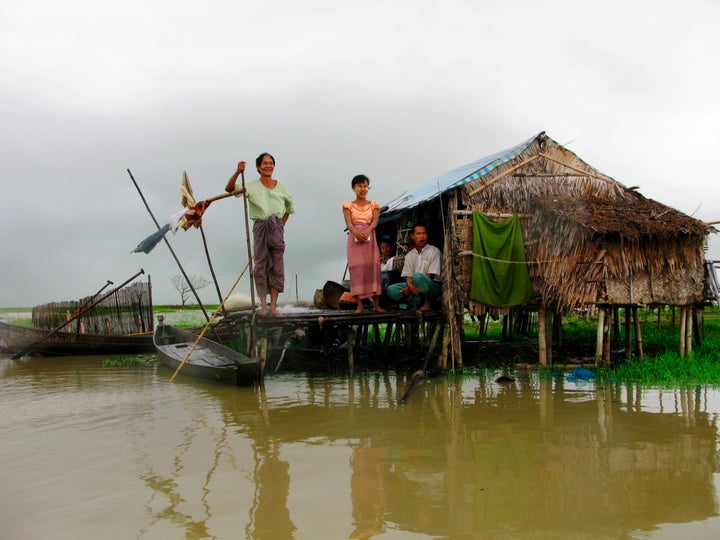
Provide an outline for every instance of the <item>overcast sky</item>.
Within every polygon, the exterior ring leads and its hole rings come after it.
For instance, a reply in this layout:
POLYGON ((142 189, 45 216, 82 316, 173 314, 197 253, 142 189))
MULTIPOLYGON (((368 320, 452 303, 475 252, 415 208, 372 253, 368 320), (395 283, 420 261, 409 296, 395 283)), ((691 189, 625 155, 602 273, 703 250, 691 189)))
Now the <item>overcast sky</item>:
MULTIPOLYGON (((266 150, 277 158, 275 177, 287 183, 294 196, 296 211, 286 226, 286 292, 280 300, 308 299, 328 280, 341 280, 345 266, 345 239, 341 202, 353 196, 349 180, 359 172, 371 177, 371 197, 383 204, 433 176, 514 145, 544 130, 600 171, 656 200, 707 221, 720 220, 717 153, 720 125, 720 3, 714 0, 498 1, 204 0, 126 0, 122 2, 75 0, 3 0, 0 4, 0 180, 2 200, 0 307, 21 307, 91 295, 110 279, 118 285, 142 268, 152 277, 155 304, 180 302, 169 277, 180 272, 163 243, 148 255, 129 252, 155 228, 126 170, 130 169, 161 224, 182 208, 177 189, 186 170, 198 200, 220 194, 239 160, 251 161, 266 150)), ((205 214, 204 227, 215 270, 225 295, 247 263, 242 201, 234 198, 214 202, 205 214)), ((211 278, 199 230, 167 235, 188 274, 211 278)), ((214 286, 200 290, 204 302, 218 302, 214 286)), ((720 259, 720 242, 711 239, 710 257, 720 259)), ((236 290, 249 293, 247 275, 236 290)), ((256 178, 252 166, 246 179, 256 178)))

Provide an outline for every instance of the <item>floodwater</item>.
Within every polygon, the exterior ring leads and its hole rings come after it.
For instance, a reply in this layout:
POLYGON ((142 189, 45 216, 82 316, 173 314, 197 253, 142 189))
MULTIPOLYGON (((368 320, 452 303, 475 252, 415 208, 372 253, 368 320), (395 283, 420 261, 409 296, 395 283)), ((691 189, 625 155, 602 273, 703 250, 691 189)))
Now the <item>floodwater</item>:
POLYGON ((718 455, 719 390, 714 388, 654 389, 540 377, 534 373, 518 374, 515 383, 494 383, 495 373, 454 381, 442 378, 421 382, 405 404, 398 404, 408 379, 391 373, 362 373, 351 378, 272 374, 261 389, 228 387, 180 377, 170 384, 171 372, 163 367, 103 367, 102 358, 34 358, 17 361, 0 358, 0 539, 202 539, 206 538, 293 539, 659 538, 715 538, 720 537, 718 455))

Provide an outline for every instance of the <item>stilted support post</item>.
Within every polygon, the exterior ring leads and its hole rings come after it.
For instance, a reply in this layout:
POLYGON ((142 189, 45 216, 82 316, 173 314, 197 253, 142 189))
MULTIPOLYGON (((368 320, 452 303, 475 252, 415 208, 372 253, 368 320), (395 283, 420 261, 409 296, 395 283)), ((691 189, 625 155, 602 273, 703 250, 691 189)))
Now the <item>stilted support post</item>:
POLYGON ((605 307, 605 323, 603 329, 603 362, 605 367, 609 368, 611 365, 611 343, 610 332, 613 316, 613 311, 611 307, 605 307))
POLYGON ((635 335, 635 340, 637 355, 640 360, 644 360, 644 355, 642 335, 641 327, 640 322, 638 318, 638 308, 634 306, 633 310, 633 315, 635 335))
POLYGON ((686 356, 686 327, 687 311, 685 306, 681 306, 680 320, 679 339, 679 354, 682 359, 686 356))
POLYGON ((540 307, 538 311, 538 342, 539 360, 539 364, 544 367, 548 365, 547 352, 547 339, 546 332, 547 320, 545 307, 540 307))
POLYGON ((625 332, 625 353, 626 359, 631 358, 632 354, 632 343, 631 320, 631 308, 627 307, 624 308, 625 322, 624 320, 625 332))
POLYGON ((694 309, 693 306, 687 306, 686 311, 687 312, 686 319, 685 346, 686 355, 689 356, 692 354, 693 342, 693 313, 694 309))
POLYGON ((260 376, 261 380, 264 379, 264 375, 267 357, 267 351, 268 341, 266 337, 262 337, 260 340, 260 357, 261 361, 260 366, 260 376))
POLYGON ((352 374, 354 370, 354 347, 357 330, 357 326, 351 325, 348 329, 348 336, 347 340, 348 352, 348 365, 350 373, 352 374))
POLYGON ((546 360, 549 365, 553 366, 553 356, 552 352, 553 338, 553 331, 555 323, 555 314, 553 310, 546 310, 546 329, 545 333, 546 349, 546 360))
POLYGON ((600 307, 598 310, 598 318, 596 338, 595 365, 596 367, 599 366, 603 356, 604 333, 605 321, 605 314, 606 312, 604 307, 600 307))

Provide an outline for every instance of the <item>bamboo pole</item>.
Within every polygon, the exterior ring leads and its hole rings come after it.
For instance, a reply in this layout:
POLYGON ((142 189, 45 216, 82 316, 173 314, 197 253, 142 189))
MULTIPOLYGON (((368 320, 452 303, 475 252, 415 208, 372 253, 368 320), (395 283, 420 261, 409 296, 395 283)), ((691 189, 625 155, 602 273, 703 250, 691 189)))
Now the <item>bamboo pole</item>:
MULTIPOLYGON (((163 236, 163 240, 170 251, 178 266, 195 297, 197 302, 207 321, 210 321, 210 317, 207 312, 197 292, 191 282, 173 248, 165 236, 163 236)), ((139 186, 129 168, 127 171, 141 198, 150 216, 158 229, 159 231, 161 227, 150 208, 139 186)))
POLYGON ((598 311, 598 319, 596 337, 595 365, 596 366, 600 366, 600 362, 603 357, 603 342, 605 319, 605 310, 602 306, 598 311))
POLYGON ((546 330, 547 320, 545 307, 540 307, 538 311, 538 342, 539 364, 544 367, 548 365, 546 339, 546 330))
POLYGON ((638 308, 634 306, 633 311, 633 315, 635 335, 635 340, 637 355, 640 360, 644 360, 644 355, 642 334, 640 322, 638 318, 638 308))
POLYGON ((575 171, 583 175, 587 176, 606 182, 606 183, 618 185, 618 182, 595 174, 591 172, 585 171, 552 157, 545 153, 541 152, 537 155, 563 166, 575 171))
POLYGON ((538 159, 543 154, 538 154, 508 169, 507 170, 491 179, 487 182, 483 182, 483 185, 477 188, 468 194, 471 196, 485 189, 491 185, 505 176, 518 169, 538 159))
POLYGON ((611 364, 611 333, 610 331, 612 319, 612 308, 608 307, 604 307, 605 314, 603 332, 603 362, 604 366, 609 368, 611 364))
MULTIPOLYGON (((171 377, 169 382, 173 382, 175 378, 187 361, 208 329, 215 318, 224 307, 224 303, 232 293, 250 264, 249 260, 245 267, 230 290, 230 291, 226 297, 212 316, 207 322, 191 347, 186 354, 184 358, 171 377)), ((261 373, 261 379, 262 377, 262 371, 261 373)))
POLYGON ((450 341, 450 328, 449 324, 444 327, 443 333, 443 337, 441 350, 439 356, 439 365, 444 372, 447 368, 447 358, 449 349, 450 341))
POLYGON ((686 348, 685 350, 686 342, 685 334, 686 332, 686 310, 685 306, 681 306, 680 322, 679 343, 679 354, 681 358, 685 357, 686 348))
POLYGON ((546 330, 545 334, 546 346, 546 360, 549 366, 553 366, 552 346, 553 340, 554 314, 553 310, 546 310, 546 330))
POLYGON ((624 320, 625 332, 625 341, 626 355, 626 359, 630 359, 632 352, 631 313, 631 308, 626 307, 624 308, 625 322, 624 320))
POLYGON ((144 270, 141 268, 137 273, 117 287, 107 293, 97 300, 87 304, 81 309, 63 323, 55 328, 38 341, 31 344, 11 357, 11 359, 16 359, 20 358, 35 348, 50 337, 61 330, 71 322, 87 311, 114 294, 142 274, 144 274, 144 270))
MULTIPOLYGON (((212 262, 204 229, 202 225, 202 221, 199 221, 199 227, 206 257, 216 290, 219 302, 222 303, 223 299, 222 295, 212 262)), ((187 192, 181 199, 181 203, 187 208, 193 207, 195 203, 191 185, 186 171, 183 171, 183 185, 180 190, 182 194, 186 188, 187 192), (187 197, 188 194, 190 198, 187 197)), ((225 310, 222 314, 226 315, 225 310)))
POLYGON ((261 359, 260 366, 260 379, 263 380, 267 357, 268 341, 267 337, 262 337, 260 341, 260 355, 261 359))
POLYGON ((687 356, 691 356, 693 347, 693 309, 692 305, 687 307, 686 325, 686 329, 685 348, 687 356))
POLYGON ((249 213, 248 208, 247 196, 244 172, 243 170, 241 173, 241 180, 242 190, 245 195, 243 198, 244 214, 244 218, 246 235, 246 239, 250 276, 251 303, 253 311, 256 309, 255 292, 254 273, 252 261, 252 254, 250 238, 249 213))
POLYGON ((357 325, 350 325, 348 328, 348 336, 347 340, 348 352, 348 365, 350 373, 352 374, 354 370, 354 348, 357 329, 357 325))

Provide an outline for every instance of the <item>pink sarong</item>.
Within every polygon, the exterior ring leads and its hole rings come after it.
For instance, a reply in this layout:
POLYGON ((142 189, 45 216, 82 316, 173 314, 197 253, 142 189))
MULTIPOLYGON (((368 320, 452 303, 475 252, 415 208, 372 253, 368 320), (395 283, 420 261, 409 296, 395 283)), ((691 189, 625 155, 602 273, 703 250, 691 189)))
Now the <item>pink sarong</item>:
MULTIPOLYGON (((381 294, 380 254, 374 230, 367 242, 357 242, 353 234, 348 234, 347 247, 347 256, 350 278, 351 295, 360 300, 381 294)), ((352 223, 358 230, 363 231, 370 226, 366 223, 352 223)))

